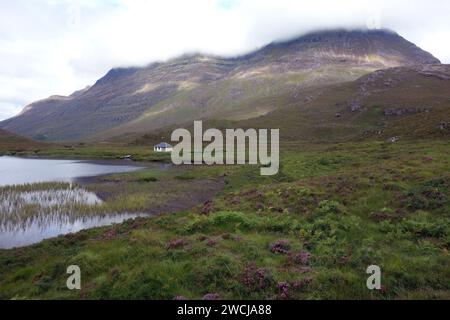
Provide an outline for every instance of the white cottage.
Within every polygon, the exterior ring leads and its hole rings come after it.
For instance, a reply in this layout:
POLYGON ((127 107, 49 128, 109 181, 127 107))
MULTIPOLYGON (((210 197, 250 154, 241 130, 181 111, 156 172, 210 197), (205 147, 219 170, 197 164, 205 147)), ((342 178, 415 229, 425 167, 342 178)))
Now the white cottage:
POLYGON ((163 142, 155 146, 154 147, 154 151, 157 152, 172 152, 173 150, 173 146, 167 143, 163 142))

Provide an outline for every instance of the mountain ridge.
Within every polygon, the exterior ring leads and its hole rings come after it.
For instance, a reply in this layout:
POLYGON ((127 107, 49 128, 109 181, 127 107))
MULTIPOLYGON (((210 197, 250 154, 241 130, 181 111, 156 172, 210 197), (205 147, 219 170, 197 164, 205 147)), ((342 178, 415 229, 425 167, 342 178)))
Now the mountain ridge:
POLYGON ((197 54, 185 55, 163 62, 156 62, 143 67, 114 68, 88 89, 78 91, 67 97, 55 96, 29 104, 19 116, 0 122, 0 128, 35 139, 53 141, 82 140, 92 136, 101 139, 117 128, 117 132, 147 131, 193 119, 219 117, 226 119, 244 119, 262 115, 277 108, 277 103, 268 102, 259 107, 254 107, 256 101, 281 96, 287 92, 296 92, 299 96, 304 88, 354 80, 375 70, 407 65, 440 64, 439 60, 393 32, 384 30, 346 31, 339 29, 311 33, 286 41, 274 42, 243 56, 228 58, 197 54))

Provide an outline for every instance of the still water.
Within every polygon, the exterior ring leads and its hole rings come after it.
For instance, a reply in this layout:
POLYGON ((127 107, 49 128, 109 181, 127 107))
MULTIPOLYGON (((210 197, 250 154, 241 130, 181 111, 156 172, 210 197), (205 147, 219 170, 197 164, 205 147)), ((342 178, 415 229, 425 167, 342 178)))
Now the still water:
POLYGON ((147 214, 113 214, 85 217, 73 217, 64 214, 58 215, 42 215, 21 223, 10 222, 0 226, 0 249, 7 249, 26 246, 41 242, 43 240, 56 237, 62 235, 73 233, 86 229, 103 226, 106 226, 125 221, 125 220, 148 216, 147 214))
POLYGON ((140 216, 146 216, 146 214, 130 213, 95 214, 85 215, 79 212, 80 206, 89 206, 94 207, 102 204, 102 200, 95 194, 78 187, 63 189, 59 188, 46 190, 31 190, 13 189, 6 187, 43 182, 75 182, 81 178, 98 176, 115 173, 132 172, 143 168, 123 161, 108 161, 98 162, 62 160, 27 159, 12 157, 0 157, 0 249, 5 249, 30 245, 46 239, 90 228, 109 225, 140 216))
POLYGON ((85 161, 63 160, 30 159, 5 156, 0 158, 0 186, 15 185, 44 182, 73 182, 80 178, 97 176, 115 173, 132 172, 143 168, 125 164, 124 161, 111 161, 93 162, 85 161))

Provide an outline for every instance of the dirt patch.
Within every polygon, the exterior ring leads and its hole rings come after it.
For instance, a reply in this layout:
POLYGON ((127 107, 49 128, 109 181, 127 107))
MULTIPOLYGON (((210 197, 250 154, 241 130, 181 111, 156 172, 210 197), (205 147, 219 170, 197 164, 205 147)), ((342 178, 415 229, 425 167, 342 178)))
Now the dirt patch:
POLYGON ((146 202, 145 208, 141 208, 138 212, 156 215, 167 213, 173 213, 190 209, 202 204, 213 198, 223 190, 225 183, 223 178, 215 179, 203 179, 181 180, 171 177, 164 178, 153 181, 126 181, 122 180, 112 181, 105 181, 100 177, 78 179, 78 183, 86 187, 89 191, 93 192, 102 200, 106 202, 117 202, 120 198, 125 202, 130 199, 138 196, 146 202))
POLYGON ((191 209, 212 199, 222 191, 225 186, 223 179, 215 180, 203 179, 186 183, 186 189, 183 191, 176 191, 167 198, 171 199, 166 203, 150 209, 147 212, 154 215, 165 213, 173 213, 191 209))

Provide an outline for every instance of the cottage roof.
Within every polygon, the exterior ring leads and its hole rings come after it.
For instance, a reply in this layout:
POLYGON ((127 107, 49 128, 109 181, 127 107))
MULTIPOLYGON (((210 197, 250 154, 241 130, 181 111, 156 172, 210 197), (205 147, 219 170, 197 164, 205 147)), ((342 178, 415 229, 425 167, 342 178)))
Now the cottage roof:
POLYGON ((169 144, 165 142, 162 142, 158 144, 154 147, 157 148, 172 148, 172 145, 169 144))

